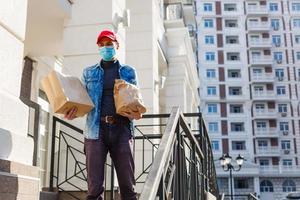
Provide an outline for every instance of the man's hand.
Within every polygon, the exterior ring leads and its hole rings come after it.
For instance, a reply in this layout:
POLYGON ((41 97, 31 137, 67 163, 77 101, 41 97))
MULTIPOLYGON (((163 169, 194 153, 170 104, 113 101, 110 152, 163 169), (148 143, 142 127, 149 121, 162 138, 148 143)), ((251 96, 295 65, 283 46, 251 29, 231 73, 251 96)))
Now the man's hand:
POLYGON ((76 118, 76 114, 78 109, 76 106, 74 106, 68 111, 67 112, 64 116, 65 119, 72 120, 75 118, 76 118))
POLYGON ((129 113, 124 113, 121 115, 125 116, 131 120, 136 119, 134 120, 138 120, 142 118, 142 114, 138 113, 133 113, 135 114, 129 113))

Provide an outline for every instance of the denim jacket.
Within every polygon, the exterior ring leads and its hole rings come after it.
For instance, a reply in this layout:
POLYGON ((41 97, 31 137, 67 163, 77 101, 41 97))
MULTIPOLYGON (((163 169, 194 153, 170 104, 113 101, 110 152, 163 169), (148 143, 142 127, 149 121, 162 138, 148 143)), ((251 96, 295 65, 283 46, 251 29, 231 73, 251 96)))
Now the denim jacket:
MULTIPOLYGON (((82 81, 95 107, 90 111, 87 115, 86 123, 84 133, 85 138, 90 139, 98 139, 100 134, 100 129, 101 103, 103 87, 103 79, 104 71, 100 65, 101 62, 97 64, 89 67, 84 68, 82 76, 82 81)), ((137 76, 136 71, 133 67, 126 65, 120 65, 119 72, 120 78, 132 84, 137 85, 137 76)), ((133 126, 132 122, 130 122, 131 130, 133 126)), ((114 62, 119 62, 118 60, 114 62)))

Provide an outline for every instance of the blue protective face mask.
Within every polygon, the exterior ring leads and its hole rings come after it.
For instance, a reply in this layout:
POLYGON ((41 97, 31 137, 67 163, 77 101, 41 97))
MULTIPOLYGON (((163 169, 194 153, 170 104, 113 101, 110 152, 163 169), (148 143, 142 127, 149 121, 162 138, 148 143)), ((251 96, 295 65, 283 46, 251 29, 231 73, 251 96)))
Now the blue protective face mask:
POLYGON ((113 45, 111 46, 106 46, 99 48, 99 53, 101 57, 102 57, 104 61, 111 61, 116 54, 116 51, 113 45))

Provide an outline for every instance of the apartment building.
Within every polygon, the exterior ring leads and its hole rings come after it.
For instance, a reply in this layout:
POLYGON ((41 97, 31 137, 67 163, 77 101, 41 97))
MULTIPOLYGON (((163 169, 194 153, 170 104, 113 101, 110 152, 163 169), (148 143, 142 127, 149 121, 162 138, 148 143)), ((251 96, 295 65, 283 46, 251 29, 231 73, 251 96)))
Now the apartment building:
MULTIPOLYGON (((229 153, 234 159, 239 153, 247 159, 240 172, 234 172, 234 194, 242 194, 253 192, 259 194, 261 199, 283 199, 289 191, 300 191, 300 168, 299 164, 300 136, 299 100, 300 62, 300 0, 273 0, 269 1, 263 0, 240 0, 236 1, 230 0, 221 1, 209 0, 196 0, 197 12, 196 17, 198 28, 198 60, 200 80, 200 93, 201 107, 211 139, 214 150, 215 160, 225 153, 229 153)), ((220 164, 216 163, 221 192, 229 193, 229 173, 222 170, 220 164)))
MULTIPOLYGON (((199 104, 198 88, 199 84, 196 65, 196 56, 195 30, 196 24, 192 0, 149 0, 145 1, 135 0, 122 1, 118 0, 55 0, 40 1, 36 0, 13 0, 0 2, 0 75, 1 79, 0 90, 0 199, 39 199, 40 191, 59 186, 65 190, 75 190, 69 185, 76 184, 76 189, 86 190, 86 182, 82 183, 75 178, 68 177, 66 181, 58 180, 51 171, 51 164, 61 177, 67 177, 66 173, 77 171, 69 165, 63 170, 57 166, 52 153, 57 161, 60 154, 62 160, 74 163, 74 158, 70 157, 66 158, 68 148, 64 145, 61 155, 58 148, 52 148, 56 134, 52 132, 54 118, 64 119, 52 111, 43 89, 40 84, 40 80, 52 70, 75 76, 80 78, 83 68, 97 63, 100 59, 96 43, 96 39, 100 31, 104 29, 111 29, 116 32, 120 46, 118 53, 118 58, 121 62, 134 66, 137 70, 143 98, 149 113, 154 114, 170 112, 173 106, 180 106, 183 112, 196 112, 199 104)), ((84 130, 85 117, 66 122, 84 130)), ((83 150, 82 146, 76 142, 76 149, 83 150)), ((141 167, 136 164, 136 173, 140 173, 141 167)), ((153 124, 157 121, 148 119, 147 124, 153 124)), ((76 139, 83 141, 83 136, 79 135, 76 139)), ((141 160, 136 150, 135 158, 141 160)))

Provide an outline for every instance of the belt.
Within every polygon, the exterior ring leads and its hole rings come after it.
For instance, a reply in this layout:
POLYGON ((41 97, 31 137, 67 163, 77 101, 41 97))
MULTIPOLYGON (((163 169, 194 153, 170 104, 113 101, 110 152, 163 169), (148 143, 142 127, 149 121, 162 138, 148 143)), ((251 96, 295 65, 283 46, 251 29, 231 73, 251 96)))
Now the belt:
POLYGON ((105 116, 100 118, 101 120, 102 121, 109 124, 114 124, 118 121, 117 120, 114 116, 105 116))

